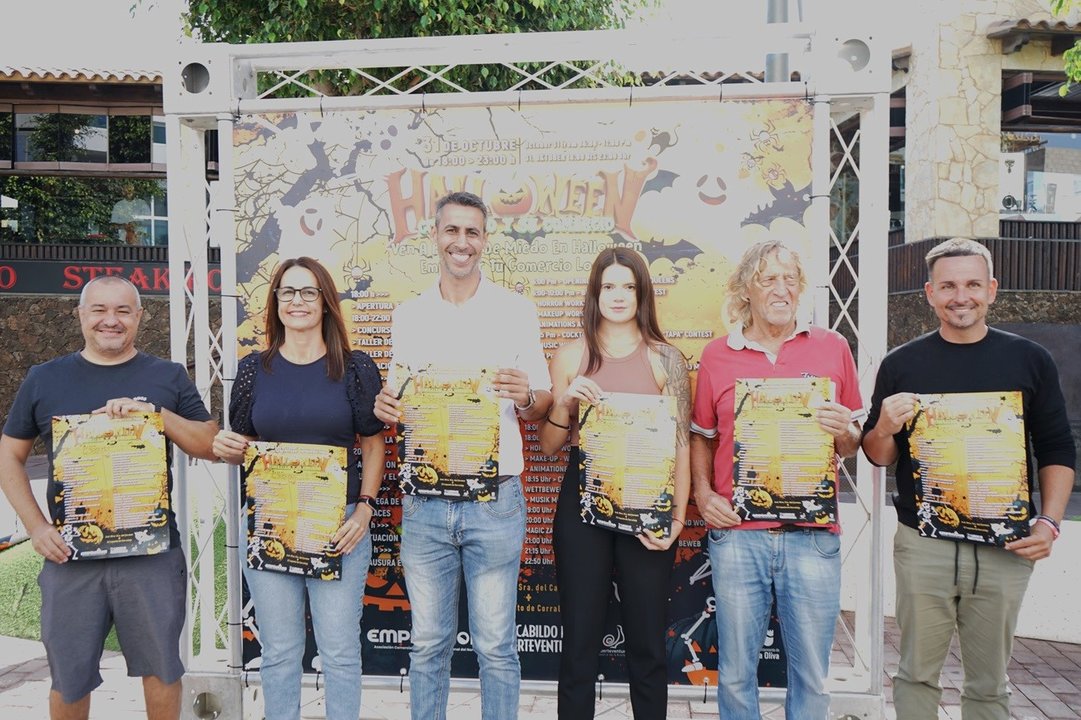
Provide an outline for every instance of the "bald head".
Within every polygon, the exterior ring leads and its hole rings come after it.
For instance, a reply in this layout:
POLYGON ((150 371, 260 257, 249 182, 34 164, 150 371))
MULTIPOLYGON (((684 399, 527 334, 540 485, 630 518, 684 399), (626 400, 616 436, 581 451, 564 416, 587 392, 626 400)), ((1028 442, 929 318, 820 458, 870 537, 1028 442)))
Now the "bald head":
POLYGON ((86 359, 96 364, 109 365, 125 362, 136 355, 135 342, 142 314, 138 289, 126 279, 115 277, 99 277, 84 285, 77 311, 85 343, 82 353, 86 359))
POLYGON ((87 303, 87 299, 91 288, 97 285, 117 285, 127 287, 134 295, 134 300, 133 307, 136 309, 141 309, 141 297, 137 287, 127 279, 117 276, 108 276, 102 275, 92 279, 84 285, 80 295, 79 307, 84 307, 87 303))

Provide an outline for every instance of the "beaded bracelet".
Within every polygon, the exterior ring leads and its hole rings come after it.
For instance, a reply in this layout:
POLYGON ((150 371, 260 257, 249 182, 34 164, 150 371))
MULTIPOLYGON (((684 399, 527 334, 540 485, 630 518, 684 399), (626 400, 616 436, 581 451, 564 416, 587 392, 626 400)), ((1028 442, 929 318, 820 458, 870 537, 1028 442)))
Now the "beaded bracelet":
POLYGON ((1059 524, 1052 518, 1046 515, 1036 515, 1035 522, 1041 523, 1049 527, 1052 532, 1053 540, 1057 539, 1061 532, 1059 524))

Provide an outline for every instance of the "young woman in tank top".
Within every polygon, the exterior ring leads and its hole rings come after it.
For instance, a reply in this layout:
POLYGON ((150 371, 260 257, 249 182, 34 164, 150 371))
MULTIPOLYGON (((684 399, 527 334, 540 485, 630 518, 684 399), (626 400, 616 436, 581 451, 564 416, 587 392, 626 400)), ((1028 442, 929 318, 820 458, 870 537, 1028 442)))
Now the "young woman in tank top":
POLYGON ((603 250, 592 264, 582 314, 583 336, 558 349, 550 363, 554 404, 539 433, 543 452, 554 455, 570 439, 571 455, 561 488, 554 525, 554 538, 563 638, 558 687, 558 720, 578 720, 594 718, 596 682, 604 622, 614 580, 618 586, 634 720, 664 720, 667 710, 667 677, 665 637, 668 592, 676 542, 683 527, 690 485, 688 437, 690 405, 690 388, 686 361, 677 349, 666 343, 657 322, 653 286, 643 257, 630 248, 616 247, 603 250), (660 539, 649 534, 631 535, 586 524, 581 518, 579 460, 577 429, 580 403, 596 404, 606 392, 673 395, 677 398, 678 418, 675 448, 675 488, 670 536, 660 539))

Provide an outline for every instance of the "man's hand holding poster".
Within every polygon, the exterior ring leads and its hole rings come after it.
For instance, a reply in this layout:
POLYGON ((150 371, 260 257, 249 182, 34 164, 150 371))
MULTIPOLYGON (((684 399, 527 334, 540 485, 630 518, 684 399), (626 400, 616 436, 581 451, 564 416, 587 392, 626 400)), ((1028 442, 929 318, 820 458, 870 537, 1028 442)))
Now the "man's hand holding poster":
POLYGON ((1029 497, 1025 448, 1022 397, 1019 391, 998 392, 929 394, 919 396, 919 409, 910 424, 910 443, 917 486, 917 510, 921 535, 952 540, 961 540, 1000 546, 1029 534, 1029 497))
POLYGON ((61 536, 72 550, 71 560, 155 554, 170 548, 168 477, 164 428, 160 413, 140 413, 122 418, 111 418, 104 414, 92 414, 57 416, 52 419, 54 478, 60 489, 57 504, 60 509, 58 524, 61 536))
POLYGON ((820 427, 815 418, 815 406, 832 399, 833 387, 829 378, 738 379, 735 393, 733 507, 744 520, 831 524, 837 521, 836 490, 836 461, 832 437, 820 427))
POLYGON ((499 467, 499 401, 491 386, 496 372, 490 368, 471 370, 452 370, 427 368, 419 370, 395 367, 388 381, 392 387, 400 387, 399 396, 402 402, 402 420, 398 425, 399 464, 398 471, 402 492, 406 494, 487 501, 497 498, 499 467))

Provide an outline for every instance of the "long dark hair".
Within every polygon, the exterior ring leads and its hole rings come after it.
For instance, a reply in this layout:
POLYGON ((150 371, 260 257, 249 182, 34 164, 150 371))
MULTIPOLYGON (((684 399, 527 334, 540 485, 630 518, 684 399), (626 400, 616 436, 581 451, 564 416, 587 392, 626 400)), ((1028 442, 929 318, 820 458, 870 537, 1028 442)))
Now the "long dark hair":
POLYGON ((269 372, 272 358, 278 354, 285 339, 285 328, 278 314, 278 301, 274 291, 279 287, 283 275, 288 269, 297 266, 307 269, 314 275, 321 291, 324 310, 322 317, 322 337, 327 348, 326 361, 328 378, 337 381, 343 377, 349 357, 349 342, 334 282, 329 273, 320 262, 310 257, 304 256, 283 261, 275 272, 269 287, 265 313, 265 334, 268 348, 262 353, 262 366, 269 372))
POLYGON ((637 304, 636 323, 643 337, 651 347, 667 344, 658 324, 653 285, 646 263, 640 254, 631 248, 617 246, 602 250, 593 262, 586 290, 582 318, 582 327, 589 354, 586 375, 596 372, 602 366, 603 356, 598 335, 602 317, 599 304, 603 272, 612 265, 620 265, 630 269, 635 280, 635 289, 637 304))

